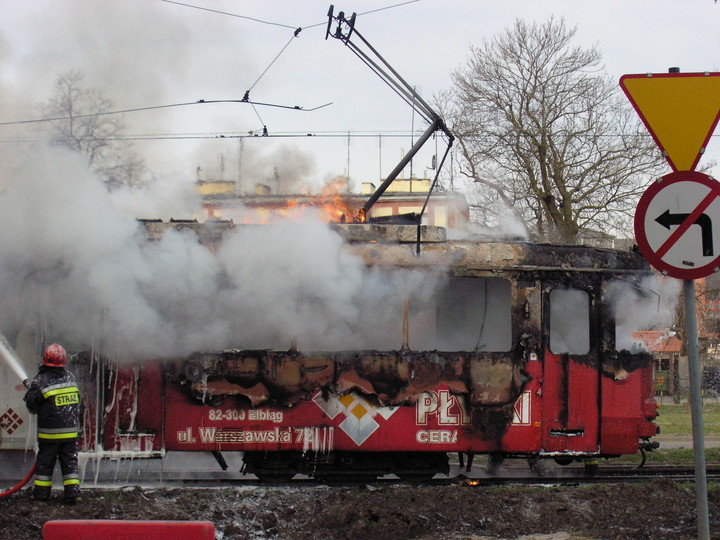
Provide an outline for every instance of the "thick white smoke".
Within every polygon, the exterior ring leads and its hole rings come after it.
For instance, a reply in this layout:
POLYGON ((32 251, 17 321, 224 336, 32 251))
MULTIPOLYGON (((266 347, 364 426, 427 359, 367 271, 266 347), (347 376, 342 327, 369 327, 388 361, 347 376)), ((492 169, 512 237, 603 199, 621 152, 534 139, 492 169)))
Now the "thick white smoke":
POLYGON ((267 185, 274 194, 317 193, 324 186, 316 171, 316 166, 312 154, 304 152, 292 144, 280 144, 268 151, 265 146, 266 138, 258 137, 258 140, 251 139, 243 140, 214 139, 198 144, 194 156, 195 162, 200 168, 198 176, 200 180, 231 180, 236 182, 236 189, 241 193, 253 193, 256 183, 267 185))
MULTIPOLYGON (((401 342, 400 317, 403 293, 406 289, 413 301, 426 301, 442 278, 423 274, 399 276, 391 271, 369 270, 359 258, 349 253, 341 238, 317 218, 274 226, 238 227, 215 253, 200 245, 192 232, 169 231, 159 242, 147 243, 144 231, 130 211, 134 195, 123 192, 109 194, 77 155, 44 147, 19 157, 0 173, 0 297, 0 331, 10 335, 37 325, 47 329, 50 338, 63 341, 74 347, 86 347, 96 342, 106 352, 131 359, 188 354, 194 351, 228 348, 289 348, 295 340, 301 350, 369 347, 398 348, 401 342)), ((158 210, 178 218, 166 197, 158 207, 144 205, 141 217, 155 217, 147 213, 158 210)), ((189 203, 188 197, 179 197, 181 212, 189 203)))
POLYGON ((645 279, 636 287, 624 281, 615 281, 608 286, 607 297, 613 308, 616 320, 616 348, 620 350, 624 349, 633 350, 644 345, 633 338, 633 332, 647 330, 665 330, 671 328, 674 321, 675 311, 681 288, 679 280, 658 276, 652 276, 645 279))

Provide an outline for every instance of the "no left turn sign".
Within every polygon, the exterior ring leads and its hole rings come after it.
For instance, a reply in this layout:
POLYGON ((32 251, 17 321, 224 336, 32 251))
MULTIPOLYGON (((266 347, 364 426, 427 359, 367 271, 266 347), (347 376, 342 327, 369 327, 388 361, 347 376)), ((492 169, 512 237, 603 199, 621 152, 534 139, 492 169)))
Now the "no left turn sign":
POLYGON ((681 279, 698 279, 720 271, 720 182, 705 174, 694 171, 677 171, 664 176, 652 184, 641 197, 635 215, 634 224, 636 240, 642 253, 653 266, 664 274, 681 279))

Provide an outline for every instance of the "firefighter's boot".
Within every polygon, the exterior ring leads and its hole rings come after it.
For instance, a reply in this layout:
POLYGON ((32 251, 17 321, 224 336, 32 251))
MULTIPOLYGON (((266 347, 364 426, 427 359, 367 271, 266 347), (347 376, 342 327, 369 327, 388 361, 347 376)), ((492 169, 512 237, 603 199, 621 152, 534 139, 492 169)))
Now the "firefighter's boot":
POLYGON ((75 504, 81 502, 81 495, 80 488, 78 484, 73 484, 64 486, 64 503, 69 504, 75 504))
POLYGON ((35 485, 33 488, 30 499, 41 501, 46 501, 50 498, 51 490, 51 486, 45 486, 35 485))

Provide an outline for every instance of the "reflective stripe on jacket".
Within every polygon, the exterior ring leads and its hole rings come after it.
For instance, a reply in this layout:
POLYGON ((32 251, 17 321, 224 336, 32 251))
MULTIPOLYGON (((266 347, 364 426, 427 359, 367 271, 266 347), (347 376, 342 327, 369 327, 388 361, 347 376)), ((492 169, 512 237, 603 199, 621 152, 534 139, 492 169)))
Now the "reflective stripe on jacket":
POLYGON ((29 411, 38 415, 38 438, 54 440, 74 438, 78 437, 79 421, 79 394, 74 375, 64 368, 59 367, 41 366, 38 374, 31 384, 24 398, 29 411))

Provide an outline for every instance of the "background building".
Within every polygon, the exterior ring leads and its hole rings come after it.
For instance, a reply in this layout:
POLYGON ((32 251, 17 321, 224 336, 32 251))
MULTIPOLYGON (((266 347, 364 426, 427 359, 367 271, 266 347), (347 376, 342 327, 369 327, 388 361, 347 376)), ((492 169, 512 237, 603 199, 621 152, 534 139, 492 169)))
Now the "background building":
MULTIPOLYGON (((198 220, 232 219, 238 223, 269 222, 275 217, 284 218, 300 208, 312 207, 321 212, 324 219, 330 221, 351 222, 376 188, 372 183, 363 183, 360 195, 346 192, 346 184, 342 178, 329 183, 318 194, 287 194, 274 192, 269 185, 257 183, 252 193, 238 193, 235 181, 223 180, 197 181, 198 190, 202 198, 203 216, 198 216, 198 220)), ((469 209, 467 201, 462 193, 435 190, 428 196, 431 184, 431 179, 412 179, 396 179, 371 209, 368 218, 381 218, 413 213, 419 214, 427 201, 422 223, 426 225, 438 226, 453 230, 467 230, 469 221, 469 209)))

